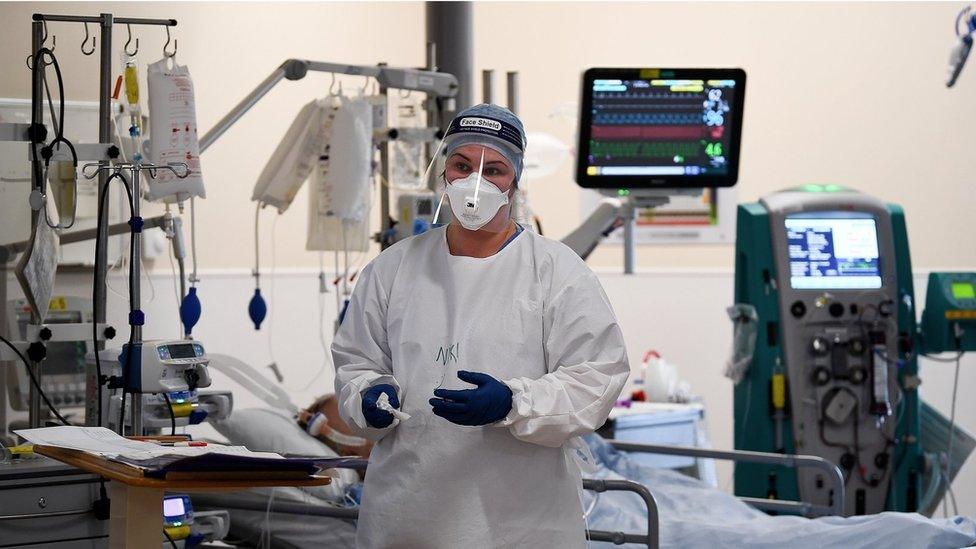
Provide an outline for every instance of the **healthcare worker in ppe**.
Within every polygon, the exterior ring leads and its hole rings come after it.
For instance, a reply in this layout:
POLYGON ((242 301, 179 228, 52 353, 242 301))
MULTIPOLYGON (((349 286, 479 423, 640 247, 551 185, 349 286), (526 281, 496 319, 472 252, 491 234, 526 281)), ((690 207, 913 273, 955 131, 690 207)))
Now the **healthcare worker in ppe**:
POLYGON ((575 452, 580 436, 602 426, 630 374, 621 329, 597 278, 568 247, 524 229, 511 220, 511 206, 523 165, 525 134, 521 121, 505 108, 484 104, 464 110, 452 122, 444 138, 446 195, 454 218, 450 223, 392 245, 364 268, 332 347, 340 414, 355 433, 376 441, 370 457, 358 527, 358 546, 379 548, 584 547, 584 522, 580 498, 581 475, 575 452))

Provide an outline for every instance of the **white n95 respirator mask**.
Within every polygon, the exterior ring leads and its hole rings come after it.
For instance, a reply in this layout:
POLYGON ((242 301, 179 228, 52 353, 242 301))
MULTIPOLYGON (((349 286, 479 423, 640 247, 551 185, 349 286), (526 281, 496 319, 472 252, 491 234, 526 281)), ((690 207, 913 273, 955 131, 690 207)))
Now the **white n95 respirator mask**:
POLYGON ((504 205, 509 204, 508 195, 492 183, 484 179, 477 173, 473 173, 466 177, 447 184, 446 191, 454 217, 464 228, 474 231, 480 229, 490 222, 504 205))

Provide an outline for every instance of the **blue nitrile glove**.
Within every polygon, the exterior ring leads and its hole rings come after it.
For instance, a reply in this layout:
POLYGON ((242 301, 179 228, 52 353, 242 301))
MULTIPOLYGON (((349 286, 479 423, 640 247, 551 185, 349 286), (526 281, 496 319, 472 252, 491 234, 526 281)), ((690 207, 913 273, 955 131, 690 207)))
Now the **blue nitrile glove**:
POLYGON ((477 372, 459 371, 457 377, 463 381, 476 385, 477 389, 459 390, 438 389, 434 391, 435 398, 430 399, 434 414, 459 425, 478 426, 494 423, 506 417, 512 406, 512 391, 508 386, 489 375, 477 372))
POLYGON ((369 425, 375 428, 384 428, 389 426, 393 422, 394 418, 392 414, 377 407, 377 401, 382 393, 386 393, 389 398, 390 405, 395 408, 399 409, 400 403, 394 386, 387 384, 380 384, 369 388, 362 394, 362 410, 364 417, 369 425))

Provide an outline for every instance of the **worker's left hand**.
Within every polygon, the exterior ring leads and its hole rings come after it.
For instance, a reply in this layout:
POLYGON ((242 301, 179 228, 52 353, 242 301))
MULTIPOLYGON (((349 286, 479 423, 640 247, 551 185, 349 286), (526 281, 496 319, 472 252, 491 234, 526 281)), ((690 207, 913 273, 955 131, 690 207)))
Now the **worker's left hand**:
POLYGON ((508 386, 489 375, 477 372, 459 371, 457 377, 463 381, 476 385, 477 389, 459 390, 438 389, 434 391, 435 398, 430 399, 434 414, 459 425, 476 426, 491 424, 506 417, 512 406, 512 391, 508 386))

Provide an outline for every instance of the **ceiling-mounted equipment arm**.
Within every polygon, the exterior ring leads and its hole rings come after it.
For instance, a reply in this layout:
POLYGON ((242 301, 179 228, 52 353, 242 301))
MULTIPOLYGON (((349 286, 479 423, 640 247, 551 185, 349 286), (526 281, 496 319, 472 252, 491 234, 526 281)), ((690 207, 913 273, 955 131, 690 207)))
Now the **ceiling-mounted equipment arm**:
POLYGON ((235 123, 273 88, 281 79, 298 80, 304 78, 309 71, 371 77, 376 79, 380 86, 391 89, 418 91, 440 97, 454 97, 458 92, 458 79, 450 74, 417 69, 391 67, 382 65, 374 66, 351 65, 295 59, 288 59, 277 68, 200 139, 200 149, 201 153, 205 150, 235 123))

